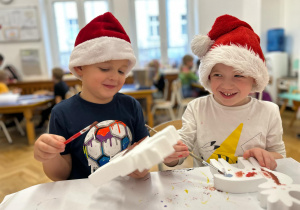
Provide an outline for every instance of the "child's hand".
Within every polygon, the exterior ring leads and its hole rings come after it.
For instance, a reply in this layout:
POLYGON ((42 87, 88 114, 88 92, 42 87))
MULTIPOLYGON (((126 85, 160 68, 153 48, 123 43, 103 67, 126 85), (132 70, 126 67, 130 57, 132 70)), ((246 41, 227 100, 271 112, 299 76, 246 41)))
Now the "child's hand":
POLYGON ((277 166, 277 164, 274 157, 273 157, 272 153, 260 148, 255 148, 245 151, 245 152, 243 156, 246 159, 250 158, 248 157, 252 157, 256 158, 256 159, 260 165, 260 166, 265 167, 269 169, 274 170, 277 166))
POLYGON ((58 155, 65 150, 65 144, 63 143, 65 140, 65 138, 61 136, 50 134, 42 134, 36 141, 34 147, 34 155, 35 159, 41 162, 46 162, 54 158, 58 155))
POLYGON ((129 176, 133 178, 136 178, 137 179, 145 177, 149 172, 149 170, 145 170, 142 172, 140 172, 137 170, 128 175, 129 176))
POLYGON ((172 166, 177 165, 179 159, 186 157, 189 155, 189 151, 187 146, 181 141, 179 140, 176 145, 173 146, 175 150, 175 152, 166 158, 164 160, 164 164, 166 164, 168 166, 172 166))

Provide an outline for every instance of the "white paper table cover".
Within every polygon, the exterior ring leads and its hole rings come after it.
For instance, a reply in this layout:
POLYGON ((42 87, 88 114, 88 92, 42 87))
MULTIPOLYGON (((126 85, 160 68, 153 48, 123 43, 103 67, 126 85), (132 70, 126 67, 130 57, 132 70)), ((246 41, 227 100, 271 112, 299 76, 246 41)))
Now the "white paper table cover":
MULTIPOLYGON (((204 167, 199 168, 160 172, 151 172, 147 177, 138 180, 127 177, 121 178, 117 178, 102 186, 97 188, 92 185, 87 179, 63 181, 42 184, 33 186, 6 197, 0 206, 0 209, 11 210, 24 209, 28 210, 32 209, 37 210, 50 210, 68 209, 77 210, 87 209, 91 210, 98 209, 116 209, 120 210, 127 209, 143 209, 148 210, 165 209, 218 209, 245 210, 262 209, 257 198, 257 193, 233 194, 218 191, 213 188, 213 182, 212 175, 209 168, 204 167)), ((300 163, 291 158, 277 160, 278 164, 277 171, 282 172, 288 175, 293 179, 295 184, 300 184, 300 163)))

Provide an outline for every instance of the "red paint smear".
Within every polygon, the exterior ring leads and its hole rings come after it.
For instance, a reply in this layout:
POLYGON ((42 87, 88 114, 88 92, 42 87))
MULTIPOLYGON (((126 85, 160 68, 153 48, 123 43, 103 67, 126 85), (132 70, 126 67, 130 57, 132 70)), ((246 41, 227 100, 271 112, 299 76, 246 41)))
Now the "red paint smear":
POLYGON ((254 176, 258 174, 255 172, 248 172, 246 175, 246 177, 253 177, 254 176))
POLYGON ((180 157, 184 157, 181 155, 177 156, 180 157))
POLYGON ((97 135, 106 136, 106 134, 111 130, 107 127, 100 129, 97 131, 97 135))
MULTIPOLYGON (((105 128, 100 129, 97 131, 97 135, 106 136, 107 133, 111 131, 110 130, 109 127, 105 127, 105 128)), ((126 126, 123 122, 119 121, 115 121, 114 123, 110 124, 110 126, 112 129, 114 125, 117 124, 119 133, 121 132, 120 129, 119 124, 122 124, 125 128, 126 126)))
POLYGON ((209 187, 205 187, 203 188, 211 191, 215 191, 217 189, 215 187, 211 187, 207 186, 209 187))
POLYGON ((279 181, 278 177, 275 176, 272 172, 266 171, 262 168, 260 169, 262 170, 264 175, 265 175, 265 177, 273 179, 273 180, 277 185, 281 185, 280 181, 279 181))
POLYGON ((238 177, 242 177, 244 173, 241 171, 239 171, 234 174, 238 177))

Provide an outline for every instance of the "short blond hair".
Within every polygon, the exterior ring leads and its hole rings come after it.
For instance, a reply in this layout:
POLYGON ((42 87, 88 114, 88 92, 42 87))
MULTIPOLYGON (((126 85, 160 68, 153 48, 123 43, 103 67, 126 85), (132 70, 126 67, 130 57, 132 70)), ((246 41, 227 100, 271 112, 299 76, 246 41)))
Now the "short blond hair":
POLYGON ((8 75, 6 71, 2 70, 0 70, 0 82, 4 82, 8 79, 8 75))
POLYGON ((52 69, 52 74, 54 78, 58 80, 62 80, 62 79, 64 75, 64 70, 63 69, 59 67, 56 67, 52 69))

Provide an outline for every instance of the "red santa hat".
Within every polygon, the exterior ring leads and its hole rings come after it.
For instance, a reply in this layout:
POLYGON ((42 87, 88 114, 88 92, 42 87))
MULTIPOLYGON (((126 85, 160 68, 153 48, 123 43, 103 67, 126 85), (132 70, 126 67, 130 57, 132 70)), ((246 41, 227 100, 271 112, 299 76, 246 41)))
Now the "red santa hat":
POLYGON ((217 63, 221 63, 233 67, 237 72, 255 79, 255 84, 252 89, 253 92, 262 92, 268 83, 269 79, 268 71, 265 62, 264 56, 260 46, 260 38, 253 30, 249 24, 234 17, 229 15, 224 15, 217 18, 209 33, 206 35, 196 35, 192 41, 191 46, 193 53, 199 57, 201 61, 199 68, 199 75, 201 84, 209 91, 211 92, 209 76, 212 69, 217 63))
POLYGON ((90 22, 83 28, 82 28, 77 36, 73 50, 70 57, 69 66, 70 71, 78 78, 81 79, 77 74, 73 67, 94 64, 111 60, 121 60, 125 59, 129 60, 129 64, 126 76, 134 66, 136 62, 136 58, 129 38, 124 29, 118 20, 109 12, 108 12, 95 18, 90 22))

